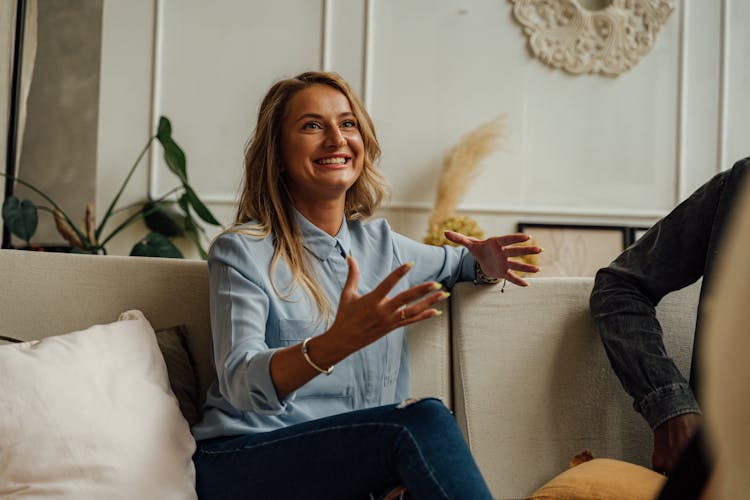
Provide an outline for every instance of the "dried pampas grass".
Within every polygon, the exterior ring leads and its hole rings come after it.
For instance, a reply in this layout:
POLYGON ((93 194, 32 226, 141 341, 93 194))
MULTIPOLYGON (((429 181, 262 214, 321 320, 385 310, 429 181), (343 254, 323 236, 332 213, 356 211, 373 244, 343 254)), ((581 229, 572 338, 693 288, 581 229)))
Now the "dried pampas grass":
POLYGON ((459 143, 448 151, 444 158, 442 169, 438 182, 438 187, 436 199, 428 224, 428 233, 434 233, 439 231, 444 222, 454 216, 455 210, 478 173, 478 167, 482 160, 500 148, 506 133, 505 115, 501 115, 493 120, 485 123, 464 135, 459 143))

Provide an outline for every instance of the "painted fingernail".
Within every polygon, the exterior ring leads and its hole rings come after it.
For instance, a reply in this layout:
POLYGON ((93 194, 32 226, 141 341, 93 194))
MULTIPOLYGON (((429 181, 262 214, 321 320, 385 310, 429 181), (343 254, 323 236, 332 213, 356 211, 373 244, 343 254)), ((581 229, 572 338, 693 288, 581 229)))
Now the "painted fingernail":
POLYGON ((439 310, 433 310, 435 311, 433 315, 434 316, 439 316, 443 314, 443 311, 439 310))
POLYGON ((445 299, 451 296, 451 293, 449 292, 442 292, 441 298, 444 299, 445 299))
POLYGON ((410 261, 405 264, 408 267, 406 268, 411 268, 415 265, 415 261, 410 261))
POLYGON ((437 282, 433 282, 432 285, 432 289, 437 290, 441 289, 443 285, 441 283, 437 282))
POLYGON ((543 247, 539 247, 540 249, 540 253, 543 252, 544 252, 544 248, 543 247))

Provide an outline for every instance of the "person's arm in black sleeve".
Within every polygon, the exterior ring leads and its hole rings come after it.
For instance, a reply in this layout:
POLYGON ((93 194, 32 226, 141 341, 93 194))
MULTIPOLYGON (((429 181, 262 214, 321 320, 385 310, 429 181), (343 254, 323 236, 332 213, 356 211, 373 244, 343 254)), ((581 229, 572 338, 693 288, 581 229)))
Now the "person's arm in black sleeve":
MULTIPOLYGON (((656 317, 655 307, 664 295, 697 281, 703 275, 717 207, 723 188, 726 174, 719 174, 703 186, 655 225, 636 243, 627 249, 611 264, 597 273, 590 301, 592 317, 602 339, 607 354, 615 372, 627 393, 633 397, 635 409, 642 414, 653 430, 678 417, 684 416, 672 422, 686 424, 683 434, 692 434, 699 420, 700 409, 688 383, 666 351, 661 327, 656 317)), ((665 468, 672 464, 671 455, 665 460, 659 447, 673 448, 675 460, 681 446, 680 442, 659 444, 658 439, 681 441, 681 437, 655 435, 654 464, 656 468, 665 468)))

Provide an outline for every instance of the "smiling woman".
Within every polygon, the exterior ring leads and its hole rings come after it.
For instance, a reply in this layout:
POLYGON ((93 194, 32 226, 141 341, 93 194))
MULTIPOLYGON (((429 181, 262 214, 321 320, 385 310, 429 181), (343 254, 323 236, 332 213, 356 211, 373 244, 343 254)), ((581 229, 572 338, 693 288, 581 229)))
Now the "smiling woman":
POLYGON ((512 261, 509 257, 540 252, 538 246, 510 247, 529 238, 523 233, 480 240, 449 232, 446 237, 466 248, 422 245, 392 231, 384 219, 365 223, 383 197, 387 186, 376 165, 381 153, 370 117, 344 80, 334 73, 310 72, 274 84, 261 103, 258 122, 245 155, 245 179, 235 226, 218 237, 210 250, 209 265, 214 364, 218 380, 209 388, 203 420, 192 429, 199 446, 194 458, 200 498, 230 498, 251 490, 258 498, 391 498, 388 492, 408 490, 411 498, 485 499, 492 498, 450 411, 437 399, 411 400, 405 326, 439 315, 436 304, 450 295, 440 289, 461 281, 502 278, 522 286, 527 284, 512 271, 537 272, 537 267, 512 261), (336 470, 335 481, 320 481, 336 470))

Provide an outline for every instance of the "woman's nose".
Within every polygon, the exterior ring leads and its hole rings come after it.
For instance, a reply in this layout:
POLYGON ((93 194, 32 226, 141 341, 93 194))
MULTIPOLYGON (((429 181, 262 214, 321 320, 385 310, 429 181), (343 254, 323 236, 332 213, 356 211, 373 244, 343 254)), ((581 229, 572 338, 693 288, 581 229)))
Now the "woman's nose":
POLYGON ((346 139, 339 128, 335 127, 331 127, 327 135, 326 140, 326 146, 332 147, 336 147, 341 146, 346 144, 346 139))

